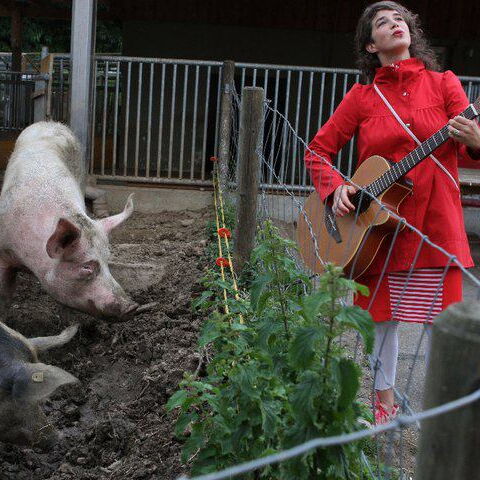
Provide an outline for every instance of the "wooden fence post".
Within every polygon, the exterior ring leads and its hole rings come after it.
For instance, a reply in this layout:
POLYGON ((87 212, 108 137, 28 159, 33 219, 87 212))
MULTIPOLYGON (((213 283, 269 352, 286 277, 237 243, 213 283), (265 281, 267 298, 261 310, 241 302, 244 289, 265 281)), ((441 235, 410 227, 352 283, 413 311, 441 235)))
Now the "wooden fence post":
POLYGON ((96 81, 95 74, 95 38, 97 11, 97 0, 72 0, 71 46, 70 69, 70 116, 69 123, 80 144, 83 160, 83 166, 80 183, 82 192, 85 192, 87 175, 91 160, 91 144, 94 140, 93 105, 95 98, 96 81))
POLYGON ((234 88, 234 76, 235 62, 228 60, 223 63, 222 83, 221 104, 219 127, 219 146, 218 150, 219 168, 219 181, 220 187, 223 192, 227 192, 228 172, 228 166, 230 149, 232 114, 232 100, 234 88))
POLYGON ((52 57, 49 53, 47 47, 42 47, 40 66, 40 73, 43 74, 45 79, 42 81, 40 80, 35 82, 35 90, 32 94, 34 117, 34 122, 36 122, 49 119, 51 111, 51 98, 53 75, 53 64, 52 57))
POLYGON ((242 94, 238 145, 239 159, 237 174, 238 187, 236 233, 234 254, 236 271, 240 273, 246 261, 248 261, 254 244, 259 183, 260 183, 261 156, 260 158, 263 141, 264 107, 264 89, 257 87, 244 87, 242 94))
MULTIPOLYGON (((480 388, 480 303, 475 302, 453 304, 437 318, 433 327, 431 351, 426 380, 424 404, 425 409, 434 407, 467 395, 480 388)), ((422 480, 480 479, 480 400, 467 406, 440 416, 433 417, 422 422, 420 444, 415 477, 422 480)))
POLYGON ((23 18, 22 5, 18 2, 12 2, 11 19, 11 42, 12 56, 11 71, 16 72, 22 72, 22 47, 23 25, 23 18))

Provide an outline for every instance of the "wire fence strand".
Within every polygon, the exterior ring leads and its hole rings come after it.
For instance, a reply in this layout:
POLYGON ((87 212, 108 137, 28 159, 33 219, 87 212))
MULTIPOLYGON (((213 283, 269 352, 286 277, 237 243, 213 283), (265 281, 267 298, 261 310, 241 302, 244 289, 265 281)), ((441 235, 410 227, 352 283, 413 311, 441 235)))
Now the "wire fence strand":
MULTIPOLYGON (((405 446, 417 443, 419 429, 423 420, 469 405, 480 398, 480 390, 451 402, 421 412, 422 388, 426 362, 428 358, 430 328, 427 324, 404 323, 400 339, 408 339, 411 354, 402 350, 399 355, 400 374, 397 383, 390 384, 402 413, 387 425, 375 425, 371 428, 332 437, 312 439, 296 447, 226 469, 220 472, 199 476, 194 480, 221 480, 254 471, 275 463, 282 462, 305 453, 313 449, 345 444, 370 437, 375 439, 375 464, 371 466, 372 458, 364 457, 364 462, 372 480, 409 479, 414 477, 414 460, 405 446), (379 464, 386 463, 397 469, 397 476, 393 476, 393 470, 382 470, 379 464)), ((321 255, 319 240, 315 232, 315 222, 319 220, 310 217, 304 205, 306 197, 314 190, 303 160, 306 152, 311 152, 306 142, 292 125, 285 114, 278 110, 276 97, 274 102, 267 100, 264 107, 264 142, 258 154, 261 159, 261 183, 258 222, 271 219, 285 237, 295 240, 295 230, 300 220, 305 222, 311 243, 311 258, 321 266, 329 260, 321 255)), ((353 166, 348 166, 347 174, 342 172, 341 163, 333 161, 333 165, 328 164, 334 172, 353 185, 374 205, 378 207, 377 216, 387 212, 397 223, 381 269, 378 282, 371 291, 370 304, 380 295, 380 281, 389 278, 387 264, 392 255, 397 237, 406 231, 416 239, 416 248, 411 251, 412 262, 403 279, 398 298, 392 308, 395 316, 400 313, 404 301, 409 301, 407 294, 422 255, 423 249, 430 248, 440 257, 444 258, 444 267, 440 268, 441 284, 451 268, 457 268, 479 297, 480 293, 480 280, 463 266, 459 260, 398 214, 393 211, 369 190, 352 182, 350 175, 353 166)), ((364 379, 359 395, 365 403, 374 405, 376 380, 378 376, 388 377, 381 360, 381 350, 367 358, 359 352, 361 341, 359 335, 348 335, 342 340, 348 352, 362 367, 364 379)), ((241 97, 234 91, 233 98, 230 164, 227 195, 234 198, 236 186, 236 162, 238 158, 238 121, 241 104, 241 97)), ((308 267, 297 251, 291 251, 291 258, 316 282, 320 276, 308 267)), ((425 305, 425 318, 433 318, 436 311, 434 307, 442 291, 438 285, 433 292, 431 304, 425 305)), ((352 304, 353 298, 344 298, 340 300, 344 306, 352 304)), ((327 162, 326 158, 317 158, 321 162, 327 162)), ((379 338, 380 345, 386 338, 379 338)))

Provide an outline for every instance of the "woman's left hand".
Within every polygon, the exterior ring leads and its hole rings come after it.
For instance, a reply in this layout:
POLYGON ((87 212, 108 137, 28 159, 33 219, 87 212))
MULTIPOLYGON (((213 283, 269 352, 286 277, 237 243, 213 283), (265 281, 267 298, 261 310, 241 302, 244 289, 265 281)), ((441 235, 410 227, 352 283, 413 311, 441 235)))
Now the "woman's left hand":
POLYGON ((457 116, 452 119, 450 119, 447 126, 450 137, 461 143, 465 144, 466 146, 475 151, 480 151, 480 128, 478 124, 475 120, 470 120, 460 116, 457 116))

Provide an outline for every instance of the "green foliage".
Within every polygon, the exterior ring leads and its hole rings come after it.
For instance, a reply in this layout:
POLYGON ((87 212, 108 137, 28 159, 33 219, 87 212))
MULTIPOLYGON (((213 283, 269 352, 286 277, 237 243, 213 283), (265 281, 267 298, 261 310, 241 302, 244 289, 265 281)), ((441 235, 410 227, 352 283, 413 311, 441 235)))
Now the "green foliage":
MULTIPOLYGON (((351 292, 369 293, 354 282, 343 277, 341 269, 328 265, 317 290, 313 288, 311 279, 298 269, 290 253, 295 247, 293 243, 280 237, 271 223, 266 222, 258 235, 258 244, 252 254, 251 271, 257 275, 236 300, 228 282, 223 282, 215 271, 209 271, 203 281, 205 290, 194 303, 194 307, 210 314, 201 334, 200 347, 208 346, 212 354, 205 376, 200 379, 188 374, 181 385, 181 389, 172 396, 167 405, 167 410, 180 409, 176 432, 184 440, 183 461, 192 461, 192 474, 196 475, 222 469, 238 463, 281 451, 316 437, 336 435, 362 429, 359 418, 364 417, 364 409, 356 400, 360 382, 360 368, 349 358, 337 340, 347 330, 356 330, 362 335, 367 350, 371 349, 373 341, 373 325, 368 313, 355 306, 345 307, 340 300, 351 292), (227 301, 230 313, 225 315, 223 290, 229 288, 227 301)), ((241 477, 247 479, 369 479, 361 447, 369 444, 360 443, 315 450, 302 456, 241 477)))
MULTIPOLYGON (((71 20, 44 19, 42 18, 23 18, 23 33, 22 52, 40 52, 42 46, 47 46, 52 53, 59 53, 70 52, 71 20)), ((99 53, 122 53, 122 28, 121 23, 114 21, 107 21, 97 20, 96 41, 96 51, 99 53)), ((10 17, 4 17, 0 19, 0 51, 6 52, 11 51, 10 43, 11 21, 10 17)))

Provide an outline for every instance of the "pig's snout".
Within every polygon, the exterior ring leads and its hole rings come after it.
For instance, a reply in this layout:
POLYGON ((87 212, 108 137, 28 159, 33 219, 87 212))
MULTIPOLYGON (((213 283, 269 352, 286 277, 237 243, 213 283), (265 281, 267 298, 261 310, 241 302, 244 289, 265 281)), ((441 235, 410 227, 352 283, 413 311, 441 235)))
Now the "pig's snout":
POLYGON ((128 317, 134 315, 138 308, 139 308, 139 304, 135 303, 132 303, 129 307, 124 310, 124 312, 119 316, 124 317, 128 317))
POLYGON ((126 319, 131 317, 138 308, 140 306, 136 303, 131 301, 125 302, 115 303, 106 309, 107 313, 112 316, 122 319, 126 319))
POLYGON ((93 300, 88 300, 89 308, 90 313, 96 316, 110 317, 114 317, 120 319, 125 320, 133 316, 136 311, 139 307, 139 304, 132 302, 123 302, 115 301, 111 303, 98 307, 93 300))

